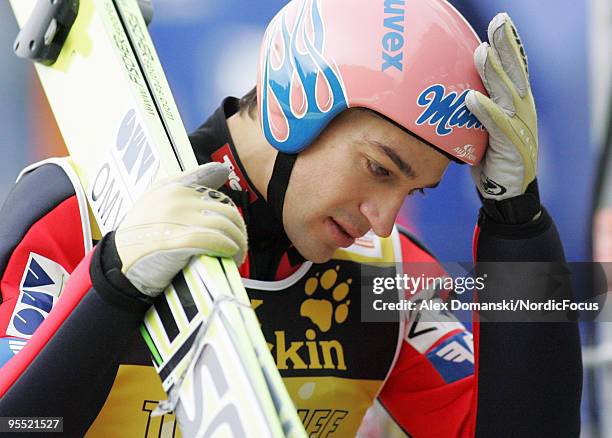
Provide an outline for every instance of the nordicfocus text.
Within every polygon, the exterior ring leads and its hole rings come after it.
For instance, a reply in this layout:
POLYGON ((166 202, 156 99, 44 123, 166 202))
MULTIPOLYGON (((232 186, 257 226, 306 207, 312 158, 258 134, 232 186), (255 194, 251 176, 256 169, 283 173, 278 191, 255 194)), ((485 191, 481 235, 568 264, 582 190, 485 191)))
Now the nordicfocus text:
POLYGON ((381 300, 373 300, 373 307, 375 311, 421 311, 425 310, 442 311, 513 311, 511 312, 524 311, 550 312, 559 311, 598 311, 601 303, 593 302, 574 302, 570 300, 557 301, 552 299, 545 302, 535 302, 528 300, 505 300, 493 303, 465 302, 455 299, 445 302, 438 299, 417 301, 403 300, 396 302, 384 302, 381 300))

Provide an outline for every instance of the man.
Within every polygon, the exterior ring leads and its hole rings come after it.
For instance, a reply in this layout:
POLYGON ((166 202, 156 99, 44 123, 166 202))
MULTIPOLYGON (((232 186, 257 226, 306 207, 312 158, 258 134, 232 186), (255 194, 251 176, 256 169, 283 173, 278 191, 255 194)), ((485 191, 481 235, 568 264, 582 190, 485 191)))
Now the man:
POLYGON ((136 331, 144 312, 194 254, 234 256, 274 358, 309 434, 320 436, 354 436, 367 407, 377 398, 408 434, 419 437, 488 436, 577 436, 578 432, 581 371, 578 334, 575 324, 475 324, 476 374, 470 357, 452 361, 437 353, 451 344, 471 354, 471 336, 464 326, 444 312, 401 314, 398 323, 362 323, 359 316, 359 277, 362 264, 432 262, 436 260, 409 235, 399 232, 393 223, 406 196, 437 185, 451 160, 470 163, 483 203, 476 242, 478 261, 563 261, 563 252, 552 219, 540 205, 536 179, 537 125, 524 52, 509 16, 498 14, 489 27, 491 46, 481 45, 465 20, 444 0, 372 2, 292 0, 269 25, 263 41, 257 87, 240 101, 230 98, 190 139, 202 167, 150 190, 136 204, 115 232, 105 235, 91 252, 87 212, 69 165, 59 160, 26 171, 5 203, 2 215, 2 320, 8 336, 31 339, 2 369, 0 415, 62 415, 67 435, 141 436, 152 432, 151 410, 163 393, 136 331), (62 295, 53 306, 32 292, 43 289, 62 295), (218 162, 231 165, 225 195, 215 190, 228 179, 228 169, 218 162), (491 98, 485 97, 480 76, 491 98))

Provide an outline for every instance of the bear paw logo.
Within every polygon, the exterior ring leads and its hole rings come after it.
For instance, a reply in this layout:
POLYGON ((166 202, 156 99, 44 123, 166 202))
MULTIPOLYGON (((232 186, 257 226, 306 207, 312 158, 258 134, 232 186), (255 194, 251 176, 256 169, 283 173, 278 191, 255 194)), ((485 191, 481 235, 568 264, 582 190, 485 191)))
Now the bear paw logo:
POLYGON ((301 305, 300 310, 300 315, 310 319, 312 323, 316 325, 321 332, 327 332, 331 327, 333 322, 340 324, 344 323, 348 317, 350 300, 345 300, 350 290, 349 285, 353 282, 350 278, 338 283, 338 272, 340 267, 337 265, 335 269, 329 269, 319 276, 319 273, 307 280, 304 287, 305 294, 311 298, 306 299, 301 305), (317 296, 326 297, 319 299, 311 297, 318 291, 317 296))

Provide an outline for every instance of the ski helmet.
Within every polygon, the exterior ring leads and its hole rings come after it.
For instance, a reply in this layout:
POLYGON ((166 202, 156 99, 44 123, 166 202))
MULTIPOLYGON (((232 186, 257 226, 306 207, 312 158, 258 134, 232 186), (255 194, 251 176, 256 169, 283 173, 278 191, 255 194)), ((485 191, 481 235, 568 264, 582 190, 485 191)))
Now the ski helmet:
POLYGON ((479 164, 484 154, 489 138, 480 123, 463 103, 469 88, 486 93, 473 61, 473 53, 481 41, 461 14, 445 0, 366 0, 291 0, 274 18, 267 27, 261 48, 257 85, 257 93, 260 122, 267 140, 273 147, 287 154, 296 154, 307 147, 337 114, 350 107, 359 107, 371 109, 428 143, 471 165, 479 164))

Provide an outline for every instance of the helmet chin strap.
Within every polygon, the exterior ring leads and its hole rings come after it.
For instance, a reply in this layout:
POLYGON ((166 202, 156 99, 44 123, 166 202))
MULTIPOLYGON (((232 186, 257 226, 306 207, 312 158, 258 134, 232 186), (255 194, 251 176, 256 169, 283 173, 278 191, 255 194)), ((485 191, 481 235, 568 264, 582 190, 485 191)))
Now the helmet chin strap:
POLYGON ((267 199, 268 203, 272 208, 278 220, 283 224, 283 209, 285 196, 292 170, 296 161, 298 154, 287 154, 279 151, 276 157, 273 170, 272 175, 268 184, 267 193, 267 199))

